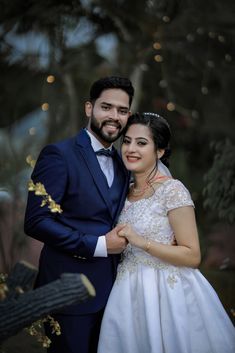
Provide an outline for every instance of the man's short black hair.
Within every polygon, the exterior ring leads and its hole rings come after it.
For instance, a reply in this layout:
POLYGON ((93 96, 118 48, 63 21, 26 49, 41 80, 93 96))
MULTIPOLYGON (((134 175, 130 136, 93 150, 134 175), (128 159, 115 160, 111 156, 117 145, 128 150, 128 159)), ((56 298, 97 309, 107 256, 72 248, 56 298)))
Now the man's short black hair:
POLYGON ((120 89, 124 91, 128 94, 129 98, 129 105, 131 106, 132 101, 134 93, 134 89, 130 80, 127 78, 115 76, 108 76, 110 77, 105 77, 98 80, 93 83, 90 90, 90 100, 92 103, 98 98, 99 98, 103 91, 107 89, 120 89))

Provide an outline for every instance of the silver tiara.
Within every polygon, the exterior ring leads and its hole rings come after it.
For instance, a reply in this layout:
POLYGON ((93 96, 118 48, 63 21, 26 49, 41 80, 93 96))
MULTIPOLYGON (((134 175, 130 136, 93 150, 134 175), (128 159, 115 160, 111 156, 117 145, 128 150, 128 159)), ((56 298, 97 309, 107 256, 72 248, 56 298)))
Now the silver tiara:
POLYGON ((149 112, 145 112, 142 114, 155 117, 160 117, 161 119, 161 116, 155 113, 149 112))

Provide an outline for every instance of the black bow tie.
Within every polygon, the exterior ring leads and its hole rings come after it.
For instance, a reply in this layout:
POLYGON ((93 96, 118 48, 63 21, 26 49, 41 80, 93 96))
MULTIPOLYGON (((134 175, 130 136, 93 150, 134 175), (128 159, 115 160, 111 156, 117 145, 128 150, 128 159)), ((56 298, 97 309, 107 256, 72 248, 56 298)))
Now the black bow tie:
POLYGON ((98 155, 105 155, 107 157, 113 157, 115 152, 115 151, 113 148, 112 150, 103 148, 95 152, 97 156, 98 155))

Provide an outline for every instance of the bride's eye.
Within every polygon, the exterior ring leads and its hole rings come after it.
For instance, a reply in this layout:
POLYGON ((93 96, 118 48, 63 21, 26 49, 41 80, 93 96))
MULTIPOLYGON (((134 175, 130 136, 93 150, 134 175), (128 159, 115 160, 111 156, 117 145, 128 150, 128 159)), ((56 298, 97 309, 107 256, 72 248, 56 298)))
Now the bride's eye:
POLYGON ((124 138, 123 140, 123 144, 129 144, 130 142, 131 141, 127 138, 124 138))
POLYGON ((140 141, 139 140, 138 145, 143 146, 144 146, 148 143, 144 141, 140 141))

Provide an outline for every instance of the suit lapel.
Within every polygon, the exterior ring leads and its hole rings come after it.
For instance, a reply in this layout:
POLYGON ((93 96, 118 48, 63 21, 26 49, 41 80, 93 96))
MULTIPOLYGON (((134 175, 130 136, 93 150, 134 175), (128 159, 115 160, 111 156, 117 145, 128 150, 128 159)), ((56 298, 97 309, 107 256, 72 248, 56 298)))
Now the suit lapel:
POLYGON ((95 184, 100 194, 104 200, 108 207, 110 213, 112 216, 112 203, 109 194, 109 190, 107 182, 98 162, 97 158, 91 146, 90 139, 86 132, 83 129, 77 136, 76 142, 77 152, 83 159, 93 178, 95 184))

